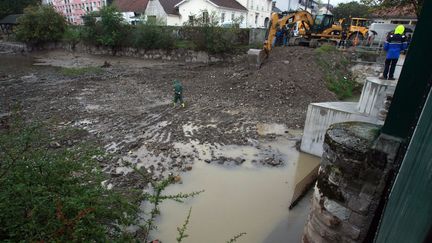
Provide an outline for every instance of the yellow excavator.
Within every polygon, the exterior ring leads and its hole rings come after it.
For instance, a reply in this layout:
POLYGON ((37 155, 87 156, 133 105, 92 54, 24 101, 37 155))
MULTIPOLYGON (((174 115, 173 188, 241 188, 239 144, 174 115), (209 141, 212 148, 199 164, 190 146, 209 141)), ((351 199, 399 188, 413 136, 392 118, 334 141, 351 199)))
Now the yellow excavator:
POLYGON ((361 41, 367 38, 368 36, 369 29, 368 28, 369 24, 369 20, 365 18, 349 18, 347 19, 341 19, 338 21, 342 28, 342 29, 347 31, 348 33, 348 38, 353 43, 361 41))
POLYGON ((298 31, 298 36, 291 36, 289 40, 289 45, 303 45, 312 47, 316 47, 323 43, 327 43, 336 44, 341 38, 342 30, 347 31, 348 35, 348 39, 352 41, 353 43, 358 42, 366 38, 368 33, 367 24, 369 20, 362 18, 358 18, 342 19, 336 22, 334 19, 333 15, 327 14, 316 15, 314 19, 309 12, 302 10, 303 11, 292 12, 281 16, 276 13, 272 13, 270 24, 266 34, 266 39, 264 43, 264 49, 268 54, 272 48, 272 44, 276 35, 277 27, 287 25, 291 30, 296 24, 298 31))
POLYGON ((312 15, 308 12, 303 10, 301 11, 292 12, 281 16, 277 13, 273 12, 270 19, 269 26, 266 33, 264 44, 264 49, 267 54, 271 51, 273 42, 276 37, 277 28, 287 25, 291 26, 297 23, 301 24, 303 26, 309 26, 313 21, 312 15))

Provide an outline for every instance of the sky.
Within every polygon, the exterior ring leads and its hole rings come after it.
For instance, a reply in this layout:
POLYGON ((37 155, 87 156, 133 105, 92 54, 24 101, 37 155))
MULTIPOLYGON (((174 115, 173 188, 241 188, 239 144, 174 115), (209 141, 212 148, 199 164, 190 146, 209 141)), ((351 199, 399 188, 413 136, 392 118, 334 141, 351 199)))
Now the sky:
MULTIPOLYGON (((288 6, 288 1, 290 0, 276 0, 276 6, 282 10, 286 10, 288 6)), ((345 3, 353 1, 355 1, 359 2, 359 0, 330 0, 330 5, 331 3, 334 7, 335 6, 340 3, 345 3)), ((322 0, 323 3, 327 3, 328 0, 322 0)), ((291 0, 291 2, 297 1, 299 0, 291 0)))

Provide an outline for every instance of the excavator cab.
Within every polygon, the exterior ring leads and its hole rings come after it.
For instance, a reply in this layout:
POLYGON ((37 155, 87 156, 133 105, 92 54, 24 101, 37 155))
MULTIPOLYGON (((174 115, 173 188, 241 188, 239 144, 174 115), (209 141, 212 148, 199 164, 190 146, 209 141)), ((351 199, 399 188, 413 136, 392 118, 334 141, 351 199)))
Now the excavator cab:
POLYGON ((316 15, 314 21, 314 23, 311 29, 311 33, 321 33, 325 30, 332 27, 333 23, 334 23, 334 19, 333 15, 325 14, 321 14, 323 15, 316 15))

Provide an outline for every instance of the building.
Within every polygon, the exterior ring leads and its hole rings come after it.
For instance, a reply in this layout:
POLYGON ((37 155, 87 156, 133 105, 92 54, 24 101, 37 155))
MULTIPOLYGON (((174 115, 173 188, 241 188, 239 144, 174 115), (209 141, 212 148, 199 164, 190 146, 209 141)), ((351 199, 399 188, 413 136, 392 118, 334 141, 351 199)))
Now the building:
POLYGON ((281 13, 282 13, 282 9, 281 11, 277 6, 276 8, 276 1, 273 1, 272 4, 272 12, 281 13))
POLYGON ((82 16, 90 12, 97 11, 102 7, 107 4, 106 0, 42 0, 42 4, 52 5, 59 13, 63 14, 68 22, 72 24, 83 24, 82 16))
POLYGON ((291 11, 304 10, 306 10, 313 14, 317 14, 319 8, 319 4, 317 1, 311 0, 278 0, 276 4, 276 5, 279 9, 291 11))
POLYGON ((188 22, 192 21, 199 16, 203 17, 212 15, 216 17, 219 23, 223 25, 238 23, 241 28, 254 28, 265 27, 269 19, 271 12, 271 0, 241 0, 237 1, 233 0, 159 0, 149 0, 145 13, 145 16, 159 19, 168 25, 175 26, 180 26, 188 22))
POLYGON ((113 2, 113 6, 115 6, 122 14, 126 22, 133 25, 138 24, 136 23, 141 22, 147 6, 149 1, 150 0, 117 0, 113 2))

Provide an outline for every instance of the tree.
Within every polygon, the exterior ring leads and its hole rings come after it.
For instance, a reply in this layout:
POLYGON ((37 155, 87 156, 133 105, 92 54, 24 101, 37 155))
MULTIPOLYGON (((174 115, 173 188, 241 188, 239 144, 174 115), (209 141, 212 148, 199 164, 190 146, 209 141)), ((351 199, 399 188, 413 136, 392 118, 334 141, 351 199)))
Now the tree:
POLYGON ((17 39, 24 42, 35 45, 42 44, 48 42, 57 41, 61 39, 65 31, 67 25, 64 17, 57 12, 50 6, 28 6, 24 11, 24 15, 19 18, 18 21, 19 24, 16 31, 17 39))
POLYGON ((122 15, 118 12, 116 8, 112 6, 105 6, 98 12, 92 12, 84 16, 83 15, 84 23, 83 39, 88 43, 100 45, 110 47, 114 50, 116 48, 120 46, 126 37, 126 33, 127 29, 124 23, 122 15), (97 19, 100 18, 100 21, 97 19))
POLYGON ((8 15, 13 14, 21 14, 26 7, 30 5, 35 6, 41 3, 41 0, 0 0, 0 19, 8 15))
POLYGON ((353 17, 367 17, 369 14, 369 7, 363 4, 358 3, 358 2, 353 1, 351 2, 338 4, 332 11, 336 19, 346 18, 353 17))
POLYGON ((423 6, 424 0, 360 0, 361 3, 368 6, 376 9, 381 8, 399 7, 400 6, 412 5, 414 8, 416 12, 417 17, 421 16, 420 15, 422 6, 423 6))

